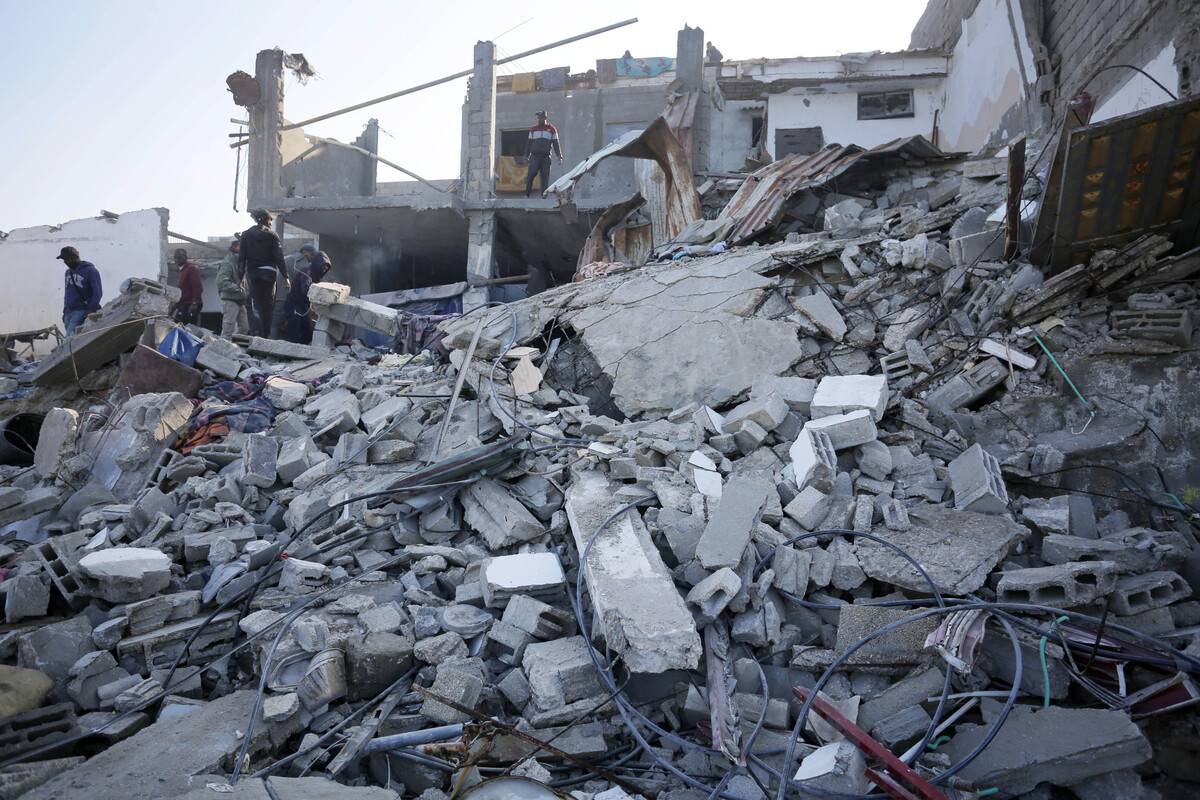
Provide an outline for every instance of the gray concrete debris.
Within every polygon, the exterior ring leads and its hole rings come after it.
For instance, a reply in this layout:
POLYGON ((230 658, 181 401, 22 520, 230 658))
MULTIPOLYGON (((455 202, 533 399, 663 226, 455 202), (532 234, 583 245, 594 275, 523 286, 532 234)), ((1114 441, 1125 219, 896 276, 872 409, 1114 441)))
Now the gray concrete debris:
MULTIPOLYGON (((530 792, 546 781, 571 781, 578 800, 628 800, 637 794, 502 729, 474 767, 452 774, 409 749, 363 755, 369 740, 495 717, 534 738, 627 775, 612 759, 632 745, 606 677, 650 719, 702 746, 686 749, 653 733, 631 780, 665 800, 702 800, 727 773, 728 761, 692 731, 726 708, 742 739, 759 759, 724 783, 725 796, 763 800, 793 773, 818 793, 868 792, 867 761, 826 722, 811 717, 788 764, 784 757, 798 705, 791 693, 855 650, 824 683, 825 697, 895 754, 915 745, 965 699, 957 697, 934 718, 944 688, 979 700, 915 766, 940 772, 983 741, 1019 663, 994 614, 972 653, 932 634, 943 621, 957 635, 967 617, 928 616, 857 646, 882 629, 938 604, 917 563, 943 596, 1104 612, 1112 652, 1141 632, 1123 672, 1135 717, 1146 708, 1135 693, 1166 677, 1179 698, 1192 691, 1200 564, 1188 517, 1200 416, 1185 376, 1195 374, 1196 257, 1171 227, 1034 266, 1024 249, 1003 260, 1006 155, 934 157, 924 143, 900 139, 885 170, 877 150, 843 157, 837 182, 773 194, 771 213, 731 220, 718 206, 738 186, 770 188, 772 179, 715 177, 700 191, 704 217, 633 265, 433 323, 398 309, 455 287, 433 287, 362 299, 341 283, 312 286, 316 346, 202 332, 196 401, 177 393, 107 394, 109 363, 170 333, 168 289, 137 280, 73 338, 84 394, 65 350, 0 378, 0 406, 44 415, 31 467, 0 465, 0 572, 6 625, 0 645, 0 759, 83 729, 86 738, 0 774, 0 796, 16 785, 30 797, 410 797, 444 800, 501 767, 530 792), (199 427, 201 412, 222 420, 226 379, 262 388, 250 417, 228 416, 231 431, 199 427), (427 334, 440 343, 417 354, 383 352, 427 334), (238 785, 227 786, 237 749, 250 742, 238 785), (267 782, 250 774, 293 755, 267 782), (251 727, 247 714, 262 681, 261 714, 251 727), (705 785, 687 789, 661 759, 705 785)), ((1072 673, 1088 656, 1094 625, 1079 617, 1047 639, 1018 625, 1021 703, 962 778, 1002 796, 1156 797, 1199 777, 1187 709, 1134 721, 1072 673)), ((497 212, 467 202, 473 262, 485 256, 497 212)), ((278 51, 263 52, 256 84, 270 88, 278 51)), ((469 109, 488 109, 487 80, 471 80, 469 109)), ((983 5, 942 27, 974 26, 994 10, 983 5)), ((488 179, 468 164, 463 186, 473 196, 488 179)), ((1008 609, 1041 631, 1055 616, 1008 609)), ((501 290, 468 286, 472 307, 501 290)), ((1043 184, 1023 187, 1031 210, 1043 184)))
POLYGON ((627 667, 634 672, 658 673, 670 669, 691 669, 699 662, 701 648, 700 639, 693 621, 644 525, 636 514, 623 513, 601 530, 602 525, 619 507, 612 485, 598 472, 576 474, 567 492, 566 510, 578 552, 587 552, 585 578, 599 624, 597 632, 602 633, 611 648, 622 655, 627 667))
MULTIPOLYGON (((1151 757, 1150 743, 1124 712, 1098 709, 1052 707, 1038 710, 1019 710, 1012 714, 988 748, 960 774, 979 786, 997 786, 1001 797, 1016 797, 1033 790, 1038 783, 1070 786, 1098 775, 1139 766, 1151 757)), ((945 749, 952 760, 960 760, 975 747, 989 729, 988 725, 959 726, 945 749)))

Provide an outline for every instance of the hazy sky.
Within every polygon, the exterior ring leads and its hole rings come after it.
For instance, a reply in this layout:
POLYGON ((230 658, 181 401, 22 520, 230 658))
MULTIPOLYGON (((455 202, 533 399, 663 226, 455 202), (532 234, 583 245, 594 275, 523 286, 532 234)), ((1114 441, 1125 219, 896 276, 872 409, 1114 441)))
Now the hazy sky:
MULTIPOLYGON (((236 213, 232 210, 235 154, 228 146, 232 118, 245 118, 246 111, 234 105, 223 79, 238 68, 253 74, 255 52, 272 47, 305 54, 319 74, 305 86, 287 78, 285 114, 295 121, 470 67, 474 42, 492 38, 503 56, 634 16, 639 23, 500 68, 506 73, 569 65, 574 73, 592 68, 597 58, 619 57, 627 48, 636 56, 674 56, 676 32, 685 23, 702 28, 726 58, 808 56, 905 47, 926 0, 803 0, 743 2, 697 0, 653 6, 635 2, 418 2, 289 0, 285 2, 206 0, 0 0, 0 154, 0 231, 96 215, 101 208, 121 212, 161 205, 171 210, 171 229, 196 237, 225 235, 248 226, 243 188, 236 213)), ((372 115, 381 121, 380 154, 429 178, 455 178, 459 164, 460 110, 467 82, 461 80, 311 126, 307 132, 351 142, 372 115)), ((380 165, 380 180, 403 180, 397 172, 380 165)))

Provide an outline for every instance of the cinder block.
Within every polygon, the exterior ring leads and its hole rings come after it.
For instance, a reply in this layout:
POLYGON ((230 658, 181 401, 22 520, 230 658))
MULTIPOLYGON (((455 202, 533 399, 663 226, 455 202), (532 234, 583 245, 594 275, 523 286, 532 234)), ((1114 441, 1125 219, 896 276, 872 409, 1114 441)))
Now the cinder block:
POLYGON ((811 415, 814 419, 843 414, 862 409, 870 411, 874 421, 879 422, 882 418, 888 402, 888 390, 887 377, 883 375, 843 375, 839 376, 827 376, 820 381, 811 403, 811 415))
POLYGON ((819 431, 827 435, 834 449, 840 450, 865 444, 878 438, 878 433, 872 412, 867 410, 858 410, 842 414, 837 414, 812 420, 805 425, 805 429, 811 431, 819 431))
POLYGON ((999 602, 1026 603, 1062 608, 1085 605, 1111 593, 1117 582, 1117 565, 1111 562, 1101 561, 1097 562, 1073 562, 1059 565, 1015 570, 1003 573, 997 587, 999 602))
POLYGON ((1125 310, 1112 312, 1110 322, 1115 333, 1145 339, 1161 341, 1185 347, 1191 345, 1193 322, 1188 309, 1162 309, 1160 310, 1125 310))
POLYGON ((973 404, 1002 383, 1008 376, 1008 369, 1000 360, 992 357, 957 375, 930 393, 926 398, 927 404, 945 411, 950 411, 973 404))
POLYGON ((1191 597, 1192 590, 1189 584, 1177 573, 1168 571, 1159 571, 1136 575, 1124 576, 1117 581, 1111 597, 1112 607, 1121 616, 1129 616, 1158 608, 1163 608, 1179 600, 1191 597))
POLYGON ((810 485, 824 492, 830 492, 837 471, 837 459, 835 450, 829 436, 823 431, 811 429, 806 425, 789 451, 796 484, 801 490, 810 485))
POLYGON ((999 514, 1007 511, 1008 497, 998 460, 977 443, 960 455, 949 464, 949 474, 955 500, 955 509, 981 513, 999 514))

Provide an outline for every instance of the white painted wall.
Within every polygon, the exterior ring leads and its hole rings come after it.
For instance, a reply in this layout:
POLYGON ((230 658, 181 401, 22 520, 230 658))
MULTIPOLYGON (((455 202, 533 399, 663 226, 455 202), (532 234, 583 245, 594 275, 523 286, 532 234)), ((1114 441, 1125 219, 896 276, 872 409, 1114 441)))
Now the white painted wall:
POLYGON ((768 101, 766 146, 774 156, 775 132, 778 128, 822 127, 825 144, 856 145, 869 148, 900 138, 919 134, 929 138, 932 132, 934 113, 941 103, 941 78, 904 79, 898 78, 887 81, 872 81, 868 83, 837 84, 833 83, 816 88, 791 90, 787 93, 770 95, 768 101), (912 88, 915 116, 906 118, 858 120, 858 92, 895 91, 912 88))
MULTIPOLYGON (((1131 70, 1123 70, 1130 78, 1109 97, 1105 99, 1097 106, 1091 118, 1091 122, 1098 122, 1138 111, 1172 101, 1162 89, 1145 76, 1131 70)), ((1178 71, 1174 63, 1176 53, 1173 41, 1167 44, 1157 56, 1141 66, 1143 70, 1172 92, 1179 96, 1179 84, 1178 71)))
POLYGON ((1027 84, 1036 81, 1036 72, 1018 0, 980 0, 973 14, 962 23, 962 32, 951 56, 949 74, 945 82, 944 110, 939 120, 940 144, 944 151, 976 152, 985 146, 995 132, 1000 141, 1007 141, 1022 130, 1024 122, 1023 109, 1027 84), (1010 126, 1004 122, 1006 113, 1009 117, 1010 126))
POLYGON ((56 259, 62 247, 69 245, 78 248, 82 259, 93 263, 102 277, 103 303, 115 299, 125 278, 137 277, 158 280, 166 262, 168 210, 164 209, 147 209, 121 214, 118 220, 90 218, 66 222, 57 231, 45 226, 13 230, 0 243, 0 273, 4 286, 0 294, 0 332, 14 332, 44 328, 56 324, 61 328, 65 265, 56 259))

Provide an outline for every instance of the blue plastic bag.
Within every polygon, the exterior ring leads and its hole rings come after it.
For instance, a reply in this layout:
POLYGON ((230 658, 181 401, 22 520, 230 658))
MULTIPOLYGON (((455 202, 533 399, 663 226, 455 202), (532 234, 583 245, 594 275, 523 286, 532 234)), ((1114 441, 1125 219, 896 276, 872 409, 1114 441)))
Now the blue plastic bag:
POLYGON ((203 342, 180 327, 173 327, 163 340, 158 347, 158 352, 187 366, 194 366, 197 355, 203 346, 203 342))

